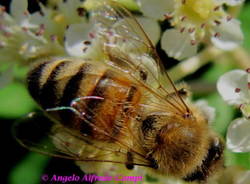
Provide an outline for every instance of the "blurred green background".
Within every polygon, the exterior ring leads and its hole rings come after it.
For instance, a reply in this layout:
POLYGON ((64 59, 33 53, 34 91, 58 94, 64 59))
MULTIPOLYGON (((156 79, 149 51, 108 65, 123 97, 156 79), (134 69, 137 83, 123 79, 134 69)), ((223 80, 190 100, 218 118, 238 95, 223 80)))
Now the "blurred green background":
MULTIPOLYGON (((16 80, 11 84, 0 90, 0 134, 2 143, 1 170, 1 176, 0 183, 21 184, 35 184, 41 182, 40 178, 42 174, 47 174, 70 175, 75 174, 82 175, 82 173, 78 167, 71 161, 55 158, 50 158, 46 156, 35 153, 32 153, 18 145, 11 135, 11 126, 16 120, 30 112, 38 110, 38 109, 34 102, 30 97, 24 85, 22 79, 28 69, 19 67, 15 69, 15 76, 16 80)), ((216 122, 213 128, 223 136, 226 134, 227 127, 232 120, 240 115, 238 111, 224 103, 214 87, 208 92, 204 92, 194 91, 194 99, 207 99, 210 105, 216 108, 216 122)), ((227 71, 236 67, 233 60, 230 62, 226 62, 220 61, 207 64, 191 75, 186 77, 185 80, 192 83, 194 80, 203 83, 208 83, 215 87, 218 77, 227 71)), ((250 1, 247 0, 240 13, 239 18, 242 24, 242 28, 245 36, 243 47, 248 51, 250 51, 250 1)), ((229 151, 226 151, 226 165, 239 165, 246 169, 250 169, 250 153, 233 153, 229 151)), ((32 12, 36 11, 38 7, 35 0, 29 0, 29 11, 32 12)), ((0 0, 0 4, 9 7, 10 0, 0 0)))

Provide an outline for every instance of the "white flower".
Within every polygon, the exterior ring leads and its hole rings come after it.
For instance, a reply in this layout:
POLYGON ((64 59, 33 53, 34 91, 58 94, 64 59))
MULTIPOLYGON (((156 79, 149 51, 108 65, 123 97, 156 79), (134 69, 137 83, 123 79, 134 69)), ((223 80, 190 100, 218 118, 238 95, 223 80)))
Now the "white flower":
POLYGON ((227 146, 227 148, 234 152, 250 152, 250 133, 249 135, 250 127, 250 120, 245 118, 238 118, 231 122, 230 126, 228 128, 226 140, 227 146))
POLYGON ((214 45, 221 49, 228 50, 233 49, 241 43, 243 39, 243 34, 240 28, 240 23, 229 15, 223 8, 224 4, 231 6, 239 5, 244 0, 202 0, 204 1, 196 0, 159 0, 155 1, 147 0, 138 0, 141 10, 145 16, 151 17, 162 20, 164 19, 168 19, 173 27, 173 29, 165 31, 161 40, 162 47, 169 56, 179 59, 181 59, 192 56, 196 53, 198 43, 207 40, 208 37, 214 45))
POLYGON ((236 184, 247 184, 250 180, 250 171, 245 171, 243 172, 239 175, 239 176, 236 184))
MULTIPOLYGON (((28 0, 12 0, 9 14, 5 11, 5 7, 0 6, 0 66, 10 65, 13 66, 16 64, 23 65, 28 65, 29 63, 41 58, 53 56, 63 56, 67 55, 72 56, 81 56, 85 54, 89 56, 92 54, 96 55, 97 52, 94 52, 95 47, 94 46, 92 52, 85 52, 77 50, 77 55, 75 49, 76 45, 72 42, 78 39, 77 42, 87 39, 82 32, 83 31, 87 32, 90 26, 85 15, 85 11, 81 0, 62 1, 58 1, 57 6, 57 10, 40 4, 41 11, 30 14, 27 9, 28 4, 28 0)), ((11 78, 7 71, 1 71, 0 79, 2 88, 11 78)), ((83 42, 82 43, 82 47, 84 47, 83 42)))
POLYGON ((231 105, 235 105, 240 108, 241 111, 244 116, 243 118, 239 118, 232 121, 228 129, 227 134, 227 147, 231 150, 235 152, 250 152, 250 133, 249 135, 250 127, 250 68, 245 71, 241 70, 234 70, 227 73, 220 77, 217 83, 217 88, 219 92, 222 97, 227 103, 231 105))
POLYGON ((194 55, 197 51, 197 44, 191 44, 192 39, 189 33, 185 32, 186 33, 182 33, 178 31, 175 30, 177 29, 169 29, 164 32, 161 39, 161 45, 162 47, 170 57, 173 57, 177 59, 182 59, 187 58, 194 55))
POLYGON ((68 54, 72 56, 75 56, 83 58, 88 58, 94 60, 100 60, 103 56, 103 51, 101 45, 101 41, 96 32, 99 29, 94 24, 88 23, 83 23, 79 24, 74 24, 70 25, 65 35, 65 48, 68 54))
POLYGON ((45 38, 49 40, 52 36, 56 36, 58 41, 63 44, 66 29, 72 24, 77 24, 86 22, 85 11, 82 4, 80 0, 70 0, 72 1, 67 1, 65 2, 61 1, 57 3, 57 9, 52 9, 43 5, 44 4, 40 4, 41 10, 40 12, 35 12, 31 17, 31 22, 40 25, 44 25, 45 29, 43 35, 45 38))
POLYGON ((34 23, 32 21, 32 17, 27 10, 27 0, 13 0, 11 6, 11 13, 10 15, 6 13, 3 7, 2 7, 0 15, 0 39, 1 43, 0 54, 0 64, 11 62, 15 62, 21 64, 25 64, 29 60, 38 58, 42 56, 46 56, 55 55, 63 52, 63 48, 58 44, 60 43, 50 40, 49 40, 44 37, 44 33, 46 32, 46 28, 44 24, 34 23))
POLYGON ((136 18, 138 21, 142 26, 144 30, 149 37, 153 44, 156 44, 159 40, 161 31, 158 22, 151 18, 145 17, 136 17, 136 18))
POLYGON ((37 25, 30 22, 30 15, 28 11, 27 12, 28 4, 27 0, 13 0, 10 7, 10 11, 13 18, 16 22, 16 23, 22 27, 30 28, 33 27, 37 27, 37 25))
POLYGON ((242 168, 241 166, 233 165, 228 165, 221 171, 219 175, 207 183, 210 184, 249 184, 250 178, 250 171, 247 169, 242 168))
MULTIPOLYGON (((75 56, 83 58, 90 58, 96 60, 102 60, 105 58, 104 54, 103 45, 106 44, 111 47, 115 47, 121 49, 124 53, 128 53, 129 55, 133 55, 134 51, 137 51, 139 47, 144 47, 146 46, 137 41, 133 41, 131 38, 129 41, 125 41, 125 39, 121 37, 124 34, 125 38, 127 33, 124 33, 116 33, 116 29, 121 29, 124 25, 130 26, 125 28, 133 33, 134 26, 138 25, 133 25, 133 21, 128 25, 126 23, 131 21, 125 18, 117 21, 112 25, 108 28, 102 24, 96 22, 97 16, 100 16, 94 12, 90 12, 90 17, 88 21, 78 24, 74 24, 70 25, 66 32, 65 37, 65 48, 68 54, 72 56, 75 56), (109 39, 108 43, 106 39, 109 39), (125 24, 125 19, 127 20, 125 24)), ((140 17, 136 17, 139 23, 143 26, 144 30, 148 35, 153 43, 154 45, 158 42, 160 35, 160 28, 158 23, 154 20, 150 18, 140 17)), ((104 21, 108 21, 108 17, 103 20, 104 21)), ((141 48, 141 52, 144 48, 141 48)))
POLYGON ((216 113, 215 112, 215 108, 212 107, 207 104, 209 103, 205 100, 199 100, 197 101, 196 101, 195 105, 199 108, 204 115, 204 118, 205 116, 207 120, 210 125, 214 122, 216 113))
MULTIPOLYGON (((41 11, 30 14, 27 9, 28 4, 26 0, 13 0, 11 6, 11 13, 10 15, 6 13, 3 7, 1 8, 0 41, 0 62, 16 61, 14 62, 24 63, 28 60, 34 60, 38 58, 46 56, 63 55, 75 56, 85 58, 99 59, 102 57, 101 42, 97 34, 99 28, 93 24, 91 20, 86 19, 84 5, 81 0, 63 1, 57 1, 57 9, 49 8, 40 3, 41 11)), ((147 31, 155 44, 159 40, 160 32, 159 25, 153 20, 140 17, 138 20, 142 25, 146 25, 146 33, 147 31)))
POLYGON ((250 72, 248 68, 246 71, 242 70, 233 70, 229 72, 226 73, 220 77, 217 83, 217 88, 219 92, 222 97, 228 104, 232 105, 236 105, 241 108, 242 107, 246 107, 247 104, 250 104, 250 72))

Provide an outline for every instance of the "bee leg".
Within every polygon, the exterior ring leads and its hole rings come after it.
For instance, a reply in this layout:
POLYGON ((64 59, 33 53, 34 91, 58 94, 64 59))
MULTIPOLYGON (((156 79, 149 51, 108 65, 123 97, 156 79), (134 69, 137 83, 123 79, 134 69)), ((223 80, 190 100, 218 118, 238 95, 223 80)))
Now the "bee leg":
POLYGON ((134 167, 133 161, 133 157, 132 153, 128 151, 127 154, 127 160, 126 164, 125 164, 127 169, 132 170, 134 167))
POLYGON ((147 159, 151 162, 151 168, 158 169, 158 167, 159 167, 157 162, 152 156, 153 151, 151 152, 147 155, 147 159))

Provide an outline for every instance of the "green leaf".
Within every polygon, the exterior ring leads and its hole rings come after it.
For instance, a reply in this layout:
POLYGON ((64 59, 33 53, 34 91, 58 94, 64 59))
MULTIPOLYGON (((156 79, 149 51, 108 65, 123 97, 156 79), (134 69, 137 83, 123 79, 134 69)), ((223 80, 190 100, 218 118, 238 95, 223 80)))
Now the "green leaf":
POLYGON ((233 65, 230 64, 234 62, 232 62, 228 61, 228 60, 224 62, 225 61, 219 60, 217 60, 212 67, 203 74, 202 79, 208 82, 217 82, 218 78, 225 73, 230 70, 233 69, 233 65))
POLYGON ((14 68, 14 74, 16 79, 24 80, 28 72, 29 68, 30 67, 24 66, 15 65, 14 68))
POLYGON ((139 8, 135 1, 133 0, 118 0, 116 1, 120 3, 128 9, 132 11, 138 11, 139 9, 139 8))
MULTIPOLYGON (((224 136, 225 136, 227 129, 228 126, 234 117, 234 108, 224 102, 222 98, 216 90, 214 93, 210 94, 204 98, 208 101, 208 104, 216 109, 216 117, 215 121, 212 126, 218 133, 224 136)), ((216 84, 217 81, 220 76, 229 70, 232 69, 233 65, 232 67, 228 62, 218 61, 216 63, 202 76, 202 80, 210 82, 216 84)))
POLYGON ((158 179, 147 174, 146 177, 146 181, 151 182, 158 182, 158 179))
MULTIPOLYGON (((215 91, 205 97, 205 100, 207 100, 209 105, 215 108, 216 112, 216 117, 214 122, 212 125, 215 131, 224 136, 226 135, 228 125, 230 124, 234 117, 235 111, 233 107, 225 103, 215 88, 215 91)), ((213 83, 216 88, 216 83, 219 77, 229 70, 233 69, 233 64, 234 62, 227 59, 220 58, 219 60, 215 61, 211 68, 204 73, 201 78, 202 81, 213 83)))
POLYGON ((34 110, 35 104, 34 102, 28 93, 27 89, 25 87, 22 83, 15 82, 15 83, 10 84, 4 88, 0 90, 0 102, 1 100, 0 107, 0 117, 9 118, 17 118, 34 110))
MULTIPOLYGON (((227 128, 231 122, 234 118, 235 112, 236 110, 231 106, 225 103, 217 92, 214 93, 209 95, 205 98, 211 106, 215 108, 217 113, 216 112, 216 117, 215 121, 212 126, 214 130, 225 137, 226 136, 227 128)), ((202 78, 207 81, 212 82, 217 82, 218 78, 224 73, 233 68, 233 65, 228 62, 221 60, 215 63, 211 69, 204 74, 202 78)), ((235 153, 228 151, 230 150, 225 150, 225 165, 227 166, 236 165, 241 166, 247 169, 250 169, 250 153, 235 153)))
MULTIPOLYGON (((114 0, 119 3, 128 9, 132 11, 138 11, 139 9, 139 8, 136 2, 134 1, 136 0, 114 0)), ((98 3, 96 3, 100 0, 86 0, 83 5, 88 11, 91 10, 95 9, 97 7, 98 3)))
POLYGON ((243 7, 240 14, 239 18, 242 24, 241 23, 241 27, 243 31, 245 37, 244 39, 243 46, 248 49, 250 49, 250 38, 249 34, 250 26, 249 28, 250 18, 250 4, 248 3, 246 3, 243 7))
POLYGON ((216 117, 214 123, 212 124, 212 128, 221 135, 225 136, 226 134, 228 125, 230 124, 234 116, 234 109, 224 102, 217 92, 206 97, 205 98, 208 102, 208 104, 216 109, 216 117))
POLYGON ((41 177, 43 173, 42 173, 46 166, 49 160, 49 157, 36 153, 34 153, 32 152, 13 169, 9 176, 10 184, 37 184, 41 183, 41 177))
POLYGON ((246 169, 250 169, 250 153, 234 153, 228 150, 225 150, 225 166, 228 166, 237 165, 241 166, 246 169))

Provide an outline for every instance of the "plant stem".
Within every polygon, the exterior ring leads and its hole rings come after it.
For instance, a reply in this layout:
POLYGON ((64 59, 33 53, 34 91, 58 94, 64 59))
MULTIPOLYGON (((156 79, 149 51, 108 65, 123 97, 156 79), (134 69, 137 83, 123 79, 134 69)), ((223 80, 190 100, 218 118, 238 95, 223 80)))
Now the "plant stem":
POLYGON ((181 63, 177 65, 168 71, 169 74, 173 81, 177 81, 190 74, 191 74, 196 71, 201 67, 218 57, 222 55, 223 53, 223 51, 212 46, 209 47, 197 55, 181 62, 181 63))
POLYGON ((228 54, 228 58, 229 57, 233 58, 233 60, 237 61, 235 62, 237 66, 243 69, 249 68, 250 66, 250 56, 249 54, 244 48, 240 47, 232 51, 228 54))

